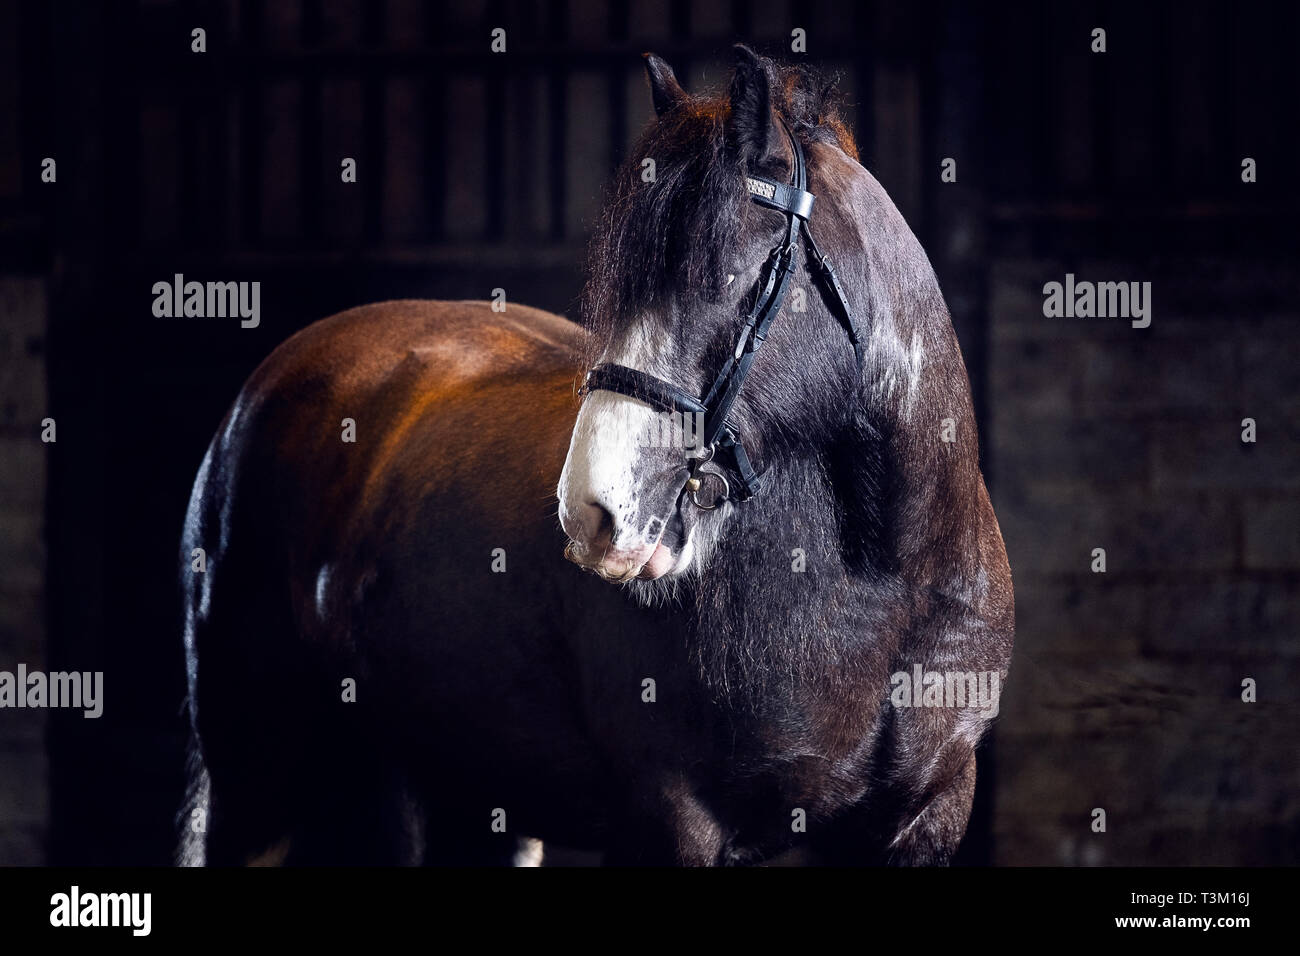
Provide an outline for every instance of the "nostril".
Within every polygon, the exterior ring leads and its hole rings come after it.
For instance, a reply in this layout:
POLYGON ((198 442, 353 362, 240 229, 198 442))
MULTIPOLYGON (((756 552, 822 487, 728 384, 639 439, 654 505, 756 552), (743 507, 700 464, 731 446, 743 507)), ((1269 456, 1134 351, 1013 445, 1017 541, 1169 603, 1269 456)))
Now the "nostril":
POLYGON ((608 546, 612 539, 614 527, 614 520, 612 514, 598 502, 590 502, 586 507, 586 527, 591 530, 591 543, 593 547, 603 548, 608 546))

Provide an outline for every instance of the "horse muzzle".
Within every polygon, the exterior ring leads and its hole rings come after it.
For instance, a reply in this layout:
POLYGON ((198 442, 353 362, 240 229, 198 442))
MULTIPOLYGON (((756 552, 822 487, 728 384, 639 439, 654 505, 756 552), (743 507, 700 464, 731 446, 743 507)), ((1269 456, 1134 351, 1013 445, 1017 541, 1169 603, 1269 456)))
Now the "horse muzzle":
POLYGON ((565 557, 585 570, 590 571, 605 580, 618 583, 625 583, 636 579, 655 580, 671 572, 677 562, 677 557, 670 548, 661 541, 650 547, 633 551, 607 549, 594 553, 588 548, 570 539, 565 548, 565 557))

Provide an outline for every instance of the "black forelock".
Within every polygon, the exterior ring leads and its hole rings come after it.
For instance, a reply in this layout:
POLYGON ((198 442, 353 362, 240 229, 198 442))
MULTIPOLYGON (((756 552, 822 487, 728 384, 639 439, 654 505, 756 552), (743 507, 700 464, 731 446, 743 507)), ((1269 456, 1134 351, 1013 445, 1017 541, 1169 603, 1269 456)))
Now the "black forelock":
POLYGON ((595 332, 606 332, 617 322, 659 305, 673 296, 715 298, 723 287, 721 275, 736 237, 744 201, 740 164, 726 153, 723 111, 694 101, 661 117, 647 130, 615 179, 592 242, 583 310, 584 324, 595 332), (654 161, 654 181, 642 180, 644 159, 654 161))

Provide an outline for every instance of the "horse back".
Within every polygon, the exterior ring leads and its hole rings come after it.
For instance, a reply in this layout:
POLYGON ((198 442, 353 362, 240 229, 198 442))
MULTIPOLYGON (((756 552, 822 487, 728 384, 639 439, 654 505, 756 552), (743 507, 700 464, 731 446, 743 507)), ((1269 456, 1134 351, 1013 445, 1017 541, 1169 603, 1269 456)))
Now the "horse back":
MULTIPOLYGON (((563 663, 544 621, 559 621, 578 571, 559 559, 564 540, 555 515, 555 488, 577 407, 576 351, 582 346, 582 330, 559 316, 514 304, 497 313, 485 302, 395 301, 357 308, 315 323, 281 344, 253 373, 219 427, 195 482, 182 543, 183 555, 205 548, 208 573, 186 576, 186 639, 191 715, 210 772, 225 776, 225 793, 258 779, 258 791, 239 803, 274 804, 273 791, 295 786, 283 756, 309 740, 329 740, 336 753, 347 747, 349 711, 397 727, 449 723, 499 687, 526 682, 561 690, 563 663), (356 712, 340 708, 341 683, 350 678, 358 683, 356 712)), ((578 741, 571 704, 556 693, 506 725, 528 739, 492 740, 501 751, 547 753, 534 737, 545 735, 553 757, 557 739, 578 741)), ((468 758, 444 738, 444 751, 411 762, 447 766, 468 758)), ((569 763, 586 763, 575 742, 569 763)))

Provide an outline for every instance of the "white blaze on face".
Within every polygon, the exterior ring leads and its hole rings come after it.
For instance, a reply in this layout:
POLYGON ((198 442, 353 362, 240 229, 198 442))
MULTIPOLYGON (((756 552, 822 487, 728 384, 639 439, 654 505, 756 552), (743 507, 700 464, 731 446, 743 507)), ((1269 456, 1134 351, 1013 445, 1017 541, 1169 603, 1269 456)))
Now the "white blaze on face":
POLYGON ((634 466, 644 451, 640 444, 657 424, 656 414, 651 407, 633 398, 609 391, 597 390, 587 395, 579 411, 559 486, 560 518, 566 534, 580 544, 586 544, 596 536, 602 515, 592 507, 603 509, 613 520, 611 547, 621 549, 635 549, 645 528, 639 527, 639 498, 634 466))
MULTIPOLYGON (((659 412, 643 402, 620 393, 598 390, 587 394, 578 414, 558 490, 561 523, 567 535, 581 546, 587 546, 596 538, 603 509, 614 519, 609 549, 621 552, 652 551, 668 516, 640 513, 639 483, 645 477, 637 474, 637 464, 646 456, 645 442, 659 434, 659 412)), ((660 324, 643 317, 631 323, 619 341, 602 356, 599 362, 623 365, 672 381, 666 365, 672 352, 670 337, 652 331, 660 324)))

